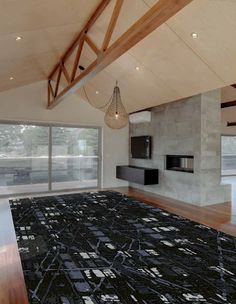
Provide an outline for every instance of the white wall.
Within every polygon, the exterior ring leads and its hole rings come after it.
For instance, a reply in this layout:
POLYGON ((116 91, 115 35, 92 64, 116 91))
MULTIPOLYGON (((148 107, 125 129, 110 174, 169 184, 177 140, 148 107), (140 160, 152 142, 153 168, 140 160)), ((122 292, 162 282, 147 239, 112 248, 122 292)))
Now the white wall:
POLYGON ((115 174, 115 169, 116 165, 123 165, 128 164, 128 127, 120 130, 113 130, 108 128, 104 123, 104 113, 92 107, 86 102, 81 99, 78 95, 72 95, 68 97, 61 103, 51 110, 46 109, 47 99, 47 88, 45 80, 30 85, 7 91, 0 93, 0 121, 33 122, 71 124, 81 126, 100 126, 102 129, 102 145, 103 157, 102 180, 102 188, 112 187, 127 186, 126 182, 116 179, 115 174))

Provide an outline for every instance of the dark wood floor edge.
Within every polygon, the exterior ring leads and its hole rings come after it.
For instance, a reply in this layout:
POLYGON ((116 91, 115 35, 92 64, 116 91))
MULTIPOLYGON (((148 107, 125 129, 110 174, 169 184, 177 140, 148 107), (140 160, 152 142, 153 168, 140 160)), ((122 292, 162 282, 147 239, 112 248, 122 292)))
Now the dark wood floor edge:
MULTIPOLYGON (((236 222, 231 224, 231 215, 227 212, 218 211, 218 209, 223 206, 224 208, 227 203, 222 203, 214 205, 204 206, 198 206, 184 202, 164 197, 151 193, 137 189, 133 187, 122 187, 118 188, 111 188, 108 190, 114 190, 126 195, 131 198, 139 200, 144 202, 155 207, 157 207, 173 214, 178 215, 192 221, 209 227, 223 233, 236 237, 236 222)), ((227 208, 231 205, 228 203, 229 206, 225 207, 227 208)))
POLYGON ((5 286, 2 291, 0 287, 0 298, 4 301, 0 304, 13 304, 17 303, 24 304, 29 304, 27 292, 21 260, 18 246, 16 238, 15 228, 14 223, 12 216, 10 207, 9 200, 5 198, 6 199, 0 199, 0 246, 3 252, 0 255, 0 281, 5 269, 5 277, 3 282, 5 286))
POLYGON ((148 200, 146 198, 153 200, 154 199, 159 201, 164 202, 168 204, 178 204, 182 206, 185 205, 187 209, 188 208, 192 208, 190 207, 196 208, 200 210, 202 210, 206 208, 210 208, 216 206, 222 206, 225 204, 229 204, 232 202, 225 202, 207 205, 203 206, 194 204, 195 203, 190 203, 172 198, 164 196, 154 193, 147 191, 141 190, 137 188, 133 187, 117 187, 119 188, 114 188, 102 189, 105 190, 113 190, 117 189, 116 191, 121 192, 119 189, 124 189, 124 191, 128 188, 129 190, 134 191, 137 193, 141 193, 139 194, 144 195, 147 197, 144 199, 148 200))
POLYGON ((137 188, 133 187, 129 187, 131 191, 136 191, 141 193, 148 197, 152 198, 150 199, 155 199, 160 200, 166 203, 171 204, 183 204, 187 206, 191 205, 196 207, 200 207, 199 206, 179 200, 164 196, 154 193, 147 191, 141 190, 137 188))

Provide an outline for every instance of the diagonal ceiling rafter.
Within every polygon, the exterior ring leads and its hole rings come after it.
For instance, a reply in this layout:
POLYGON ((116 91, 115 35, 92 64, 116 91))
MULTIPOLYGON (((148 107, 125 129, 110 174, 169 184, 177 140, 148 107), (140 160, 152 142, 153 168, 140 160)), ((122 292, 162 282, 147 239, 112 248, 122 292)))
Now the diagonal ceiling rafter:
POLYGON ((117 0, 105 35, 103 43, 100 50, 87 35, 89 30, 105 9, 111 0, 102 0, 85 25, 73 43, 69 47, 60 61, 53 70, 49 76, 48 81, 49 88, 48 91, 48 108, 50 109, 54 107, 59 103, 67 96, 77 90, 93 77, 122 55, 154 30, 187 5, 194 0, 160 0, 151 8, 109 47, 110 40, 119 16, 123 0, 117 0), (76 73, 79 63, 80 57, 85 40, 98 57, 80 74, 76 78, 76 73), (64 64, 76 48, 78 48, 76 57, 73 64, 71 74, 65 68, 64 64), (67 86, 59 93, 58 89, 60 85, 62 71, 68 82, 67 86), (56 87, 55 91, 52 90, 51 81, 56 74, 57 76, 56 87), (69 74, 71 75, 69 80, 68 78, 69 74))

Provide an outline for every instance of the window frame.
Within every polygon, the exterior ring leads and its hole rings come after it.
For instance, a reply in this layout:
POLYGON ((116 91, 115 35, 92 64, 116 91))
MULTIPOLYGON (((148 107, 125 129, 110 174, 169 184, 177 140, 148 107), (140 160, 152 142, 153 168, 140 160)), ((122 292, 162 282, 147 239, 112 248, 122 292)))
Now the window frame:
POLYGON ((102 135, 102 126, 95 126, 81 125, 77 124, 50 122, 52 123, 42 122, 26 121, 22 120, 18 121, 10 120, 0 120, 0 125, 23 125, 47 127, 49 132, 48 135, 48 190, 38 192, 38 191, 21 192, 4 194, 0 194, 0 198, 13 197, 17 197, 29 195, 34 195, 52 193, 58 193, 79 191, 91 189, 97 189, 101 188, 102 184, 102 170, 103 166, 102 149, 103 136, 102 135), (90 187, 71 188, 65 189, 59 189, 53 190, 52 187, 52 140, 53 142, 52 135, 52 127, 73 128, 94 129, 98 130, 98 153, 97 157, 98 159, 97 170, 98 174, 97 179, 97 187, 92 188, 90 187))

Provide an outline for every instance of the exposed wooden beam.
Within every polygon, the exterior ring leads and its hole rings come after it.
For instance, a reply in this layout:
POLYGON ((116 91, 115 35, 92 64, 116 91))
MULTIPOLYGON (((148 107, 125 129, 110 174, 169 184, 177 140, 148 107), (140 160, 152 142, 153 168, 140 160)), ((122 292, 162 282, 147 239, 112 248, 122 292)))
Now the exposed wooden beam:
POLYGON ((90 47, 96 54, 97 56, 100 52, 100 51, 98 47, 96 45, 88 36, 87 34, 85 37, 85 40, 90 47))
POLYGON ((221 108, 224 108, 236 106, 236 100, 232 100, 234 101, 230 101, 222 103, 221 104, 221 108))
POLYGON ((123 2, 123 0, 116 0, 116 3, 112 14, 108 28, 106 32, 104 40, 102 45, 102 49, 104 52, 107 48, 110 42, 114 29, 118 19, 123 2))
POLYGON ((60 83, 61 76, 62 70, 61 65, 60 65, 57 77, 56 85, 54 95, 55 99, 57 96, 60 83))
POLYGON ((65 52, 61 58, 60 62, 54 67, 48 78, 51 80, 56 71, 59 67, 60 63, 61 62, 65 62, 68 56, 70 56, 73 51, 79 43, 80 41, 81 35, 83 35, 89 31, 89 30, 99 17, 111 1, 112 0, 101 0, 101 1, 89 18, 74 41, 72 43, 65 52))
POLYGON ((64 67, 64 63, 61 64, 62 71, 68 83, 70 83, 70 77, 65 66, 64 67))
POLYGON ((49 85, 50 91, 52 96, 54 96, 54 91, 51 84, 51 81, 49 79, 49 85))
POLYGON ((48 107, 50 104, 51 97, 50 84, 50 80, 48 80, 48 107))
POLYGON ((74 79, 74 81, 65 88, 62 91, 51 103, 49 107, 50 109, 57 105, 60 102, 67 96, 76 91, 88 81, 131 48, 154 30, 164 23, 171 17, 194 0, 159 0, 153 7, 136 22, 119 38, 100 56, 84 71, 74 79))
POLYGON ((84 43, 84 36, 81 36, 81 40, 77 50, 76 56, 73 67, 71 77, 70 82, 73 82, 74 78, 75 78, 78 67, 79 62, 81 55, 84 43))
POLYGON ((48 80, 48 107, 50 105, 51 101, 51 97, 54 98, 54 92, 51 84, 51 80, 48 80))

